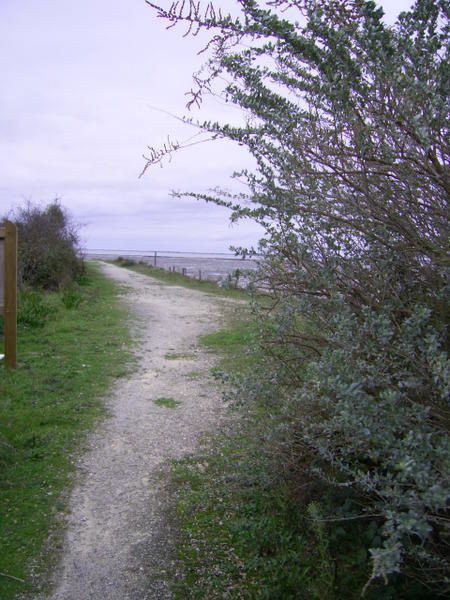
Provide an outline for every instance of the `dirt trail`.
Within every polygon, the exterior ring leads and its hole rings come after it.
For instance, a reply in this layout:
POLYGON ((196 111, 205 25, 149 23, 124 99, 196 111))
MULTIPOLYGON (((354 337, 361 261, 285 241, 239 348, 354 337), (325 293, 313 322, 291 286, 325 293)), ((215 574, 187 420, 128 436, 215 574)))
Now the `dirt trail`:
POLYGON ((196 345, 197 336, 220 327, 223 301, 194 290, 165 285, 147 277, 104 263, 103 272, 130 288, 124 298, 136 319, 138 368, 125 380, 119 380, 108 403, 111 416, 91 438, 88 451, 79 464, 80 477, 71 497, 68 530, 53 593, 47 597, 51 600, 122 600, 171 599, 165 572, 170 555, 170 532, 163 520, 160 471, 168 459, 182 456, 195 449, 199 435, 216 427, 220 417, 220 395, 214 382, 208 374, 213 358, 196 345), (181 403, 173 409, 153 403, 157 398, 171 398, 181 403))

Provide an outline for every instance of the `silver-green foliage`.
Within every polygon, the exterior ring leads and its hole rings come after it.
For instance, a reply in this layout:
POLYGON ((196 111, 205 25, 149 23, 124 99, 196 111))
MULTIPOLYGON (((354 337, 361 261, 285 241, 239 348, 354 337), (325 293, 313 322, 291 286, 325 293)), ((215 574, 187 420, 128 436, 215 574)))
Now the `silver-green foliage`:
POLYGON ((319 459, 315 467, 320 476, 330 478, 330 465, 338 471, 332 482, 338 486, 347 486, 368 495, 370 499, 363 512, 384 519, 384 544, 371 550, 373 561, 373 579, 402 569, 402 563, 408 556, 424 564, 433 564, 436 576, 444 586, 448 585, 448 564, 444 553, 447 522, 446 507, 449 496, 450 444, 443 417, 448 414, 450 363, 430 322, 430 310, 418 306, 398 328, 391 311, 376 312, 370 309, 364 309, 364 319, 358 319, 344 308, 335 321, 336 326, 329 346, 318 361, 310 364, 305 383, 297 396, 301 405, 316 406, 315 418, 302 417, 304 437, 310 447, 314 448, 319 459))
MULTIPOLYGON (((449 290, 449 124, 448 93, 450 85, 449 34, 450 4, 448 0, 419 0, 389 28, 375 2, 360 0, 237 0, 240 17, 225 15, 211 5, 185 1, 165 9, 147 2, 172 24, 185 23, 192 34, 211 29, 209 69, 197 77, 190 104, 199 104, 218 78, 228 81, 223 92, 228 101, 242 108, 247 116, 245 126, 208 122, 199 125, 213 138, 226 138, 245 146, 256 160, 257 171, 237 174, 248 183, 249 193, 234 197, 224 192, 191 195, 231 208, 234 219, 253 217, 266 231, 259 250, 265 254, 265 280, 281 307, 269 347, 288 366, 290 394, 310 418, 302 419, 303 439, 316 454, 315 472, 338 485, 351 485, 365 496, 365 512, 384 522, 384 546, 372 549, 374 581, 414 565, 419 578, 443 592, 449 584, 446 578, 448 478, 449 369, 448 360, 449 290), (300 369, 309 362, 306 378, 299 377, 300 369)), ((151 152, 149 163, 159 162, 171 148, 151 152)))

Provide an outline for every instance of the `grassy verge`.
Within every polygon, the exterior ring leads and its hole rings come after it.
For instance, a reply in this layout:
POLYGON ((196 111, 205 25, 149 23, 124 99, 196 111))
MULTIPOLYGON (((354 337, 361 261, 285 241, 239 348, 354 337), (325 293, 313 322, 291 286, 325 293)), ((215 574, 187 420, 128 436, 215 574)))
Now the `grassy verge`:
POLYGON ((174 483, 178 490, 176 517, 180 527, 178 550, 178 577, 174 585, 175 597, 180 600, 188 598, 205 599, 233 598, 290 599, 327 599, 333 597, 333 565, 330 558, 327 538, 321 525, 313 526, 299 508, 293 504, 287 487, 274 483, 270 467, 245 429, 239 428, 239 434, 217 439, 213 447, 203 454, 180 461, 173 466, 174 483))
POLYGON ((216 353, 220 354, 220 361, 216 370, 221 371, 227 374, 234 373, 234 374, 243 373, 254 364, 256 357, 256 351, 255 344, 258 334, 256 326, 253 322, 246 320, 239 321, 233 320, 228 327, 213 333, 202 336, 200 339, 201 344, 209 350, 216 353))
POLYGON ((0 574, 0 598, 8 600, 32 588, 27 571, 30 561, 39 557, 50 531, 65 508, 61 493, 67 487, 74 464, 74 457, 87 432, 105 412, 101 399, 114 377, 126 374, 129 356, 125 312, 117 301, 118 290, 112 281, 101 275, 98 269, 91 265, 83 282, 78 288, 62 293, 53 293, 44 297, 32 292, 23 299, 18 341, 18 369, 10 373, 0 366, 0 574), (24 584, 5 575, 25 580, 24 584))
MULTIPOLYGON (((177 524, 179 533, 177 574, 174 589, 176 599, 197 598, 265 598, 269 599, 312 598, 330 598, 329 592, 333 585, 332 563, 329 556, 328 543, 321 526, 308 520, 308 515, 294 503, 289 487, 278 474, 272 457, 263 451, 265 430, 263 411, 242 411, 230 429, 213 437, 202 452, 173 463, 172 474, 176 507, 172 516, 177 524)), ((233 386, 236 377, 256 369, 261 359, 255 345, 258 330, 253 322, 233 322, 227 329, 202 337, 202 344, 221 355, 219 366, 233 386)))
MULTIPOLYGON (((244 402, 237 417, 228 428, 210 438, 199 453, 172 463, 172 492, 176 505, 171 514, 178 530, 177 561, 174 589, 176 599, 251 599, 290 600, 355 599, 360 597, 361 590, 368 576, 368 547, 377 530, 357 521, 340 522, 339 507, 351 501, 347 493, 339 497, 322 483, 312 480, 306 469, 308 458, 296 448, 291 461, 289 456, 292 449, 292 414, 279 409, 276 398, 271 399, 270 370, 257 347, 257 327, 253 322, 234 322, 226 329, 203 337, 201 343, 221 356, 219 368, 225 375, 226 386, 237 401, 242 390, 238 382, 241 377, 251 377, 254 384, 245 386, 245 394, 253 393, 253 402, 244 402), (329 515, 335 515, 337 520, 330 523, 329 515)), ((367 598, 395 598, 388 589, 368 594, 367 598)))

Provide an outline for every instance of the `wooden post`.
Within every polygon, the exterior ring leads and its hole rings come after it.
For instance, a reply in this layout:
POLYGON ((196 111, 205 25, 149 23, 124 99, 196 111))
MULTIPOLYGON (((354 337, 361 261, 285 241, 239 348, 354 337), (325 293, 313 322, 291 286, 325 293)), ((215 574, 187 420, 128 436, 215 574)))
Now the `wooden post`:
POLYGON ((154 267, 158 266, 157 265, 157 251, 155 251, 154 254, 154 267))
POLYGON ((5 224, 4 259, 4 280, 5 285, 4 294, 4 324, 5 346, 5 362, 7 367, 14 369, 17 365, 17 231, 16 226, 12 223, 6 220, 5 224))

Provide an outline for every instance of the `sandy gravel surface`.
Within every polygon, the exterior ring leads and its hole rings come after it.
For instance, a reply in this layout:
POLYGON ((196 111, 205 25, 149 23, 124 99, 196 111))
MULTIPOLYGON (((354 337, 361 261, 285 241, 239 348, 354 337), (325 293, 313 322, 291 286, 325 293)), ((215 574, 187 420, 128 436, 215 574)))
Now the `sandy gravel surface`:
POLYGON ((71 497, 69 522, 65 545, 62 551, 60 568, 56 571, 54 591, 48 598, 52 600, 135 600, 171 598, 165 571, 170 560, 171 532, 164 521, 161 471, 165 472, 168 459, 182 456, 194 450, 200 434, 214 429, 220 419, 220 392, 209 374, 214 359, 197 346, 197 336, 220 327, 224 301, 193 290, 161 284, 155 280, 115 266, 104 264, 103 268, 106 273, 129 288, 124 297, 134 315, 137 344, 138 367, 127 379, 119 380, 108 402, 111 416, 91 438, 88 452, 80 459, 78 482, 71 497), (175 409, 153 403, 159 398, 172 398, 180 403, 175 409))

